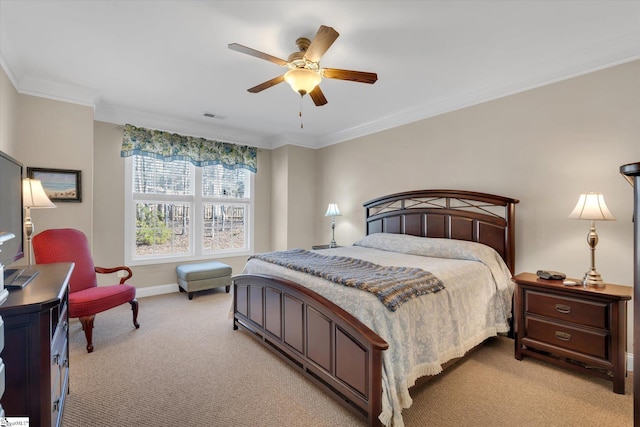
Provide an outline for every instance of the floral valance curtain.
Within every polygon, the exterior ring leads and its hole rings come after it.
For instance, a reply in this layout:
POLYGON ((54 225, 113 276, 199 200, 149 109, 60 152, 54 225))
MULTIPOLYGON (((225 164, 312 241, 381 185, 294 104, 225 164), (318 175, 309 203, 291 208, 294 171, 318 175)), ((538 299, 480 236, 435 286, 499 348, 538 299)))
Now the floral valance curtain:
POLYGON ((121 150, 121 157, 136 155, 147 156, 166 161, 179 160, 187 160, 196 166, 219 165, 232 169, 243 168, 255 173, 257 169, 257 151, 256 147, 243 146, 230 143, 209 140, 202 138, 181 135, 160 131, 141 128, 126 124, 124 131, 123 143, 121 150))

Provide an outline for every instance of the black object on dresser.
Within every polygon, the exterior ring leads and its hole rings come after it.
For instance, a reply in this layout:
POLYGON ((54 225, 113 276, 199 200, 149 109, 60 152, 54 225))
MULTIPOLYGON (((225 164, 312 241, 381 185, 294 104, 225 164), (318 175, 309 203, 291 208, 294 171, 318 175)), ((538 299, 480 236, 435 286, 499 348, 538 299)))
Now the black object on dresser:
POLYGON ((0 400, 7 416, 29 417, 30 426, 61 426, 65 399, 68 392, 69 364, 68 359, 68 319, 67 315, 68 283, 73 267, 73 263, 61 263, 35 266, 41 272, 24 288, 11 291, 6 301, 0 308, 0 314, 4 322, 5 346, 0 355, 5 364, 6 378, 6 391, 0 400))
POLYGON ((516 282, 515 307, 516 338, 515 343, 515 358, 521 361, 524 355, 544 360, 562 367, 593 375, 613 381, 613 392, 624 395, 625 389, 626 363, 626 345, 627 301, 631 299, 633 288, 626 286, 607 284, 603 287, 564 286, 562 281, 541 279, 532 273, 523 273, 513 277, 516 282))

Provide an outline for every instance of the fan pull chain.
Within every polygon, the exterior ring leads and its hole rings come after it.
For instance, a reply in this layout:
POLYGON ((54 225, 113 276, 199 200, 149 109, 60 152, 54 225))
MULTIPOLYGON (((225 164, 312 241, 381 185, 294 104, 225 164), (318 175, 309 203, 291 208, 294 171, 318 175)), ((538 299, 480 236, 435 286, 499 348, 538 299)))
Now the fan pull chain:
POLYGON ((301 94, 300 101, 300 108, 299 112, 300 122, 300 128, 302 129, 304 128, 303 123, 303 117, 302 119, 303 113, 303 94, 301 94))

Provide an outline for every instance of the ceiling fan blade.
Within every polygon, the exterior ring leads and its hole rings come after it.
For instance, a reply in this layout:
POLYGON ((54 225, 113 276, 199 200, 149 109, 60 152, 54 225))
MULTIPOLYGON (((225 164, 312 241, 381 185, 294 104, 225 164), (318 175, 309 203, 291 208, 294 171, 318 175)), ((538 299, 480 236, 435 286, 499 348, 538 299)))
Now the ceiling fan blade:
POLYGON ((339 33, 331 27, 321 25, 318 31, 311 42, 304 56, 308 60, 314 62, 319 62, 321 58, 338 37, 339 33))
POLYGON ((310 96, 316 106, 321 106, 327 104, 327 100, 320 88, 318 84, 309 94, 310 96))
POLYGON ((337 69, 331 68, 322 69, 322 73, 323 77, 327 78, 352 81, 371 84, 375 83, 377 80, 377 74, 375 73, 357 71, 337 69))
POLYGON ((269 61, 281 66, 285 66, 289 63, 284 60, 262 52, 256 50, 236 43, 228 44, 228 48, 235 51, 253 56, 262 59, 269 61))
POLYGON ((276 85, 284 81, 284 75, 281 75, 258 85, 248 89, 248 92, 253 93, 257 93, 276 85))

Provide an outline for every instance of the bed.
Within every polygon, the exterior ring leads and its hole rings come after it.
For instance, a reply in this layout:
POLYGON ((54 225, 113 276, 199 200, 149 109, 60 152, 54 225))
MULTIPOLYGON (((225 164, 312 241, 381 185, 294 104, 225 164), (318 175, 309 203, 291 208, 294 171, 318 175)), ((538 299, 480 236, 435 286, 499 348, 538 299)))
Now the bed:
POLYGON ((313 252, 326 257, 355 258, 382 266, 402 266, 430 271, 444 284, 444 289, 409 299, 394 311, 384 306, 376 295, 348 286, 337 285, 325 279, 256 258, 248 260, 243 274, 233 277, 233 315, 234 329, 242 328, 350 410, 364 418, 370 426, 381 425, 403 426, 401 410, 412 405, 409 390, 419 377, 438 374, 446 363, 462 356, 489 337, 509 331, 513 285, 511 278, 515 263, 514 227, 516 199, 477 192, 450 190, 421 190, 388 195, 365 203, 366 236, 352 246, 313 252))

